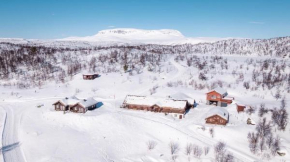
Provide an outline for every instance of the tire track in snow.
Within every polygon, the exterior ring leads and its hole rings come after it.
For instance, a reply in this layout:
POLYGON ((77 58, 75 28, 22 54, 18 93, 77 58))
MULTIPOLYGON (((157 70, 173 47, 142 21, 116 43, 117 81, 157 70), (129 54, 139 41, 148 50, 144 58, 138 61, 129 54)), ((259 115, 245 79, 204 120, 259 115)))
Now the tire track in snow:
MULTIPOLYGON (((132 115, 127 113, 123 111, 119 111, 118 113, 121 113, 125 115, 141 119, 153 122, 164 125, 173 129, 179 132, 188 136, 189 137, 199 141, 208 145, 212 146, 218 142, 218 141, 212 139, 199 134, 196 132, 186 132, 179 129, 174 126, 173 126, 169 124, 154 120, 143 117, 137 116, 132 115)), ((256 161, 255 158, 250 157, 246 154, 241 153, 241 151, 237 150, 236 149, 229 146, 227 146, 227 149, 232 153, 234 153, 236 159, 240 161, 246 162, 251 161, 256 161)))
POLYGON ((7 105, 5 105, 9 107, 5 107, 4 110, 6 111, 6 115, 3 132, 2 137, 2 150, 4 162, 24 162, 26 161, 23 153, 21 149, 21 144, 18 138, 18 129, 19 121, 15 120, 15 117, 12 109, 7 105))

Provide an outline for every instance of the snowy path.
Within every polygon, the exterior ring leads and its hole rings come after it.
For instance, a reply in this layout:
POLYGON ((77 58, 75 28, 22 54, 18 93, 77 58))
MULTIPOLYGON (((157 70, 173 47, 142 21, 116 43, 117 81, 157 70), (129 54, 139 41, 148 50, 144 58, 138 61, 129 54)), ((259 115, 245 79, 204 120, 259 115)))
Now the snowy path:
POLYGON ((138 95, 150 90, 153 86, 158 85, 158 86, 162 86, 168 83, 169 82, 173 81, 181 76, 186 72, 187 68, 181 65, 174 60, 175 57, 174 56, 170 58, 169 61, 177 70, 177 72, 173 77, 172 75, 169 79, 163 80, 161 80, 157 82, 152 83, 155 85, 150 85, 145 87, 141 89, 137 89, 133 94, 138 95))
POLYGON ((4 162, 25 162, 25 158, 23 153, 21 149, 21 144, 18 138, 18 130, 19 120, 14 116, 13 109, 10 107, 5 106, 4 110, 6 111, 6 116, 4 128, 2 136, 2 150, 4 162))
POLYGON ((65 97, 65 96, 63 97, 53 97, 39 98, 27 98, 13 99, 7 99, 3 101, 0 101, 0 103, 6 103, 13 102, 11 103, 20 102, 29 102, 38 101, 42 101, 56 99, 61 99, 65 97))

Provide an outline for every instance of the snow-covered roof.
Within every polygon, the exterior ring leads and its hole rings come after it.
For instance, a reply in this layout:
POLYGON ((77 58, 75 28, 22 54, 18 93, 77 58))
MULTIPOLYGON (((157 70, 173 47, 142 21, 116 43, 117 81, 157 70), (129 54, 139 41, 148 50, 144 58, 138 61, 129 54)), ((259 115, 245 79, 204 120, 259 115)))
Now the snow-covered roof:
POLYGON ((222 99, 230 100, 234 100, 234 97, 225 97, 222 99))
POLYGON ((65 105, 70 105, 70 106, 78 104, 83 105, 81 106, 85 107, 91 106, 98 103, 95 99, 91 97, 92 98, 82 99, 78 98, 74 96, 70 97, 67 97, 63 99, 58 101, 59 102, 63 103, 65 105))
POLYGON ((79 99, 77 97, 73 96, 71 97, 67 97, 61 100, 60 101, 66 105, 73 105, 79 102, 79 99))
POLYGON ((150 106, 157 105, 161 107, 168 107, 180 109, 184 109, 186 107, 187 101, 185 100, 180 100, 168 99, 164 99, 142 96, 128 95, 125 100, 124 103, 126 104, 143 105, 150 106))
POLYGON ((79 104, 84 107, 88 107, 94 105, 98 103, 95 99, 91 98, 87 98, 89 99, 85 99, 79 100, 78 104, 79 104))
POLYGON ((215 107, 213 108, 209 111, 207 112, 206 117, 207 118, 211 117, 212 116, 217 115, 221 117, 226 120, 228 120, 228 118, 229 114, 227 110, 221 107, 215 107))
POLYGON ((214 91, 222 95, 228 92, 224 89, 219 87, 218 87, 214 89, 207 93, 209 93, 214 91))
POLYGON ((83 75, 99 75, 96 73, 83 73, 83 75))
POLYGON ((192 99, 190 96, 182 92, 178 92, 169 96, 171 97, 171 98, 183 100, 186 99, 192 99))

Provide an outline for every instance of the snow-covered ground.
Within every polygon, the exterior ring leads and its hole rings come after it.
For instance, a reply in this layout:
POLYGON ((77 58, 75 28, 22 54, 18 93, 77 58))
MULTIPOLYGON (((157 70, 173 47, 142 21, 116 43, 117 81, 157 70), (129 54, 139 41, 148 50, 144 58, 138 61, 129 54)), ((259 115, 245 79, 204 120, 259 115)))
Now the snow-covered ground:
MULTIPOLYGON (((189 160, 185 153, 185 146, 190 142, 203 148, 209 146, 210 150, 208 155, 202 155, 199 159, 191 156, 191 161, 214 161, 214 155, 213 146, 220 141, 225 141, 228 151, 232 153, 237 161, 266 161, 260 156, 254 155, 249 151, 247 136, 248 132, 255 130, 255 126, 245 124, 249 117, 257 123, 259 119, 257 113, 250 115, 243 113, 237 114, 235 103, 240 103, 256 106, 261 103, 265 103, 269 107, 279 107, 281 103, 267 92, 261 91, 265 96, 261 97, 255 92, 247 91, 242 87, 236 87, 226 88, 230 96, 235 97, 234 103, 226 107, 230 115, 229 123, 225 126, 218 126, 205 124, 205 114, 215 106, 205 105, 205 97, 206 89, 196 90, 190 86, 167 86, 167 82, 175 82, 179 80, 187 80, 193 76, 198 80, 198 70, 189 67, 183 62, 176 62, 172 56, 167 62, 162 64, 171 70, 167 72, 155 73, 145 71, 140 74, 117 73, 101 74, 101 77, 94 80, 83 80, 81 74, 75 75, 72 80, 64 84, 48 83, 40 89, 17 89, 13 87, 0 87, 0 115, 1 119, 0 130, 4 129, 2 139, 2 149, 12 144, 11 149, 3 153, 4 161, 19 162, 23 161, 32 162, 88 162, 92 161, 105 162, 166 162, 171 161, 169 142, 176 142, 180 145, 177 161, 181 162, 189 160), (138 95, 150 95, 150 89, 158 84, 156 92, 152 96, 157 98, 171 96, 178 98, 185 98, 197 101, 198 106, 187 113, 184 119, 180 120, 172 116, 161 113, 157 113, 124 109, 119 108, 127 94, 138 95), (93 97, 103 103, 101 107, 85 114, 66 113, 54 111, 52 104, 60 98, 73 95, 84 97, 93 97), (148 141, 155 141, 158 145, 152 150, 148 150, 147 145, 148 141), (214 137, 210 136, 209 129, 214 127, 214 137), (205 126, 205 130, 201 130, 202 126, 205 126)), ((280 136, 284 147, 290 153, 290 145, 289 126, 285 132, 276 131, 280 136)), ((226 56, 231 64, 243 64, 247 57, 226 56)), ((215 79, 218 75, 213 76, 212 80, 218 79, 230 82, 236 81, 231 74, 226 73, 215 79)), ((288 153, 285 157, 272 157, 269 161, 290 161, 290 157, 288 153)), ((290 106, 289 94, 285 99, 290 106)), ((289 105, 286 110, 290 110, 289 105)))

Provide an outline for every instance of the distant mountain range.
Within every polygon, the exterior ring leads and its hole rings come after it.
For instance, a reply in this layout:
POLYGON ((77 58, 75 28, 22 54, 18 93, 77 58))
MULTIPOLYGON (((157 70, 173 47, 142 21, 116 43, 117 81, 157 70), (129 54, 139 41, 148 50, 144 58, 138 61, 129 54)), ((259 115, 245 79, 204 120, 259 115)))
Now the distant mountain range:
POLYGON ((205 42, 215 42, 215 41, 228 39, 230 38, 218 38, 202 37, 192 38, 186 37, 180 32, 176 30, 167 29, 155 30, 147 30, 127 28, 121 28, 119 29, 115 29, 103 30, 99 31, 96 35, 83 37, 70 37, 61 39, 49 40, 44 40, 13 38, 0 38, 0 42, 21 43, 19 44, 29 43, 48 44, 54 42, 61 42, 59 43, 68 42, 87 42, 91 44, 99 44, 103 45, 116 44, 121 44, 125 43, 130 44, 156 44, 167 45, 186 44, 184 43, 195 44, 205 42))
POLYGON ((124 28, 120 29, 100 30, 96 35, 85 37, 71 37, 54 40, 45 40, 13 38, 0 38, 0 43, 8 43, 32 46, 62 47, 67 48, 77 48, 81 47, 86 48, 96 47, 125 46, 144 46, 144 49, 151 50, 153 49, 161 51, 170 51, 170 53, 183 53, 206 54, 226 54, 251 55, 255 54, 258 55, 286 57, 290 56, 290 37, 282 37, 267 39, 254 39, 232 38, 190 38, 186 37, 180 32, 176 30, 165 29, 159 30, 145 30, 137 29, 124 28), (152 46, 148 46, 149 43, 152 46))

